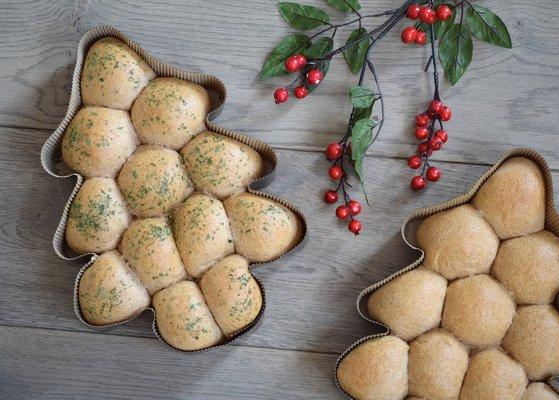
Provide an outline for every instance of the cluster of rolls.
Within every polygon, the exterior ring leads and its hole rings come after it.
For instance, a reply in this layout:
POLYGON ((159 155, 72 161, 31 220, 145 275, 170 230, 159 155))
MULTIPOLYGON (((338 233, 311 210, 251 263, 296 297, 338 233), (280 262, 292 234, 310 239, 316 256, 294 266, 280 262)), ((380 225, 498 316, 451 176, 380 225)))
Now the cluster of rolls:
POLYGON ((302 222, 292 211, 276 201, 245 192, 244 187, 264 173, 263 160, 258 152, 237 140, 205 129, 205 118, 210 109, 210 98, 203 86, 172 77, 158 77, 140 56, 118 39, 107 37, 95 42, 88 51, 81 78, 82 107, 68 126, 62 141, 62 156, 68 166, 86 178, 70 206, 66 230, 67 245, 77 254, 95 253, 100 255, 81 277, 78 290, 80 308, 84 319, 92 325, 107 325, 132 319, 151 305, 155 311, 158 330, 165 342, 181 350, 197 350, 213 346, 230 338, 254 321, 263 306, 260 287, 249 271, 249 264, 269 261, 282 255, 300 242, 303 231, 302 222))
POLYGON ((360 343, 342 359, 336 371, 340 388, 357 400, 380 400, 422 399, 429 400, 558 400, 559 396, 544 382, 551 376, 559 373, 559 314, 553 303, 559 291, 559 238, 545 229, 545 186, 541 169, 529 159, 517 157, 508 160, 481 186, 470 203, 431 215, 423 220, 417 231, 417 242, 426 254, 422 265, 396 277, 372 292, 367 303, 370 316, 389 327, 392 334, 360 343))

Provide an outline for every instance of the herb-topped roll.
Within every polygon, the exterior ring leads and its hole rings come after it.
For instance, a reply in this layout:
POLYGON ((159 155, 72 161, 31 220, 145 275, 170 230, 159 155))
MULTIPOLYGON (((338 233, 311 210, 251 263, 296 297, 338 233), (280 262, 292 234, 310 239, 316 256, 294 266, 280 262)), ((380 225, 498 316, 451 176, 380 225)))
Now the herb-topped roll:
POLYGON ((134 317, 146 309, 150 303, 150 296, 148 292, 131 269, 126 263, 117 250, 100 255, 91 266, 85 271, 80 279, 78 293, 80 308, 84 319, 92 325, 105 325, 120 322, 134 317))
POLYGON ((175 151, 159 146, 141 146, 129 161, 125 163, 117 179, 118 184, 130 208, 135 215, 142 217, 160 216, 166 214, 181 203, 193 190, 179 155, 175 151))
POLYGON ((210 97, 206 90, 200 85, 172 77, 160 77, 151 81, 136 100, 131 111, 131 115, 134 126, 142 143, 163 145, 178 150, 183 146, 196 134, 205 129, 205 119, 210 110, 210 97))
POLYGON ((67 128, 62 143, 62 155, 65 162, 70 168, 86 177, 98 176, 103 177, 114 177, 128 157, 133 153, 137 146, 137 138, 128 113, 121 110, 114 110, 102 107, 85 107, 80 109, 67 128))
POLYGON ((223 199, 246 187, 250 182, 262 176, 264 172, 264 166, 261 156, 252 148, 236 140, 211 131, 204 131, 193 138, 181 150, 186 168, 195 186, 201 190, 212 194, 218 198, 223 199))
POLYGON ((126 260, 136 272, 142 282, 151 294, 174 283, 186 278, 187 274, 172 236, 171 228, 163 218, 151 218, 134 221, 124 234, 120 246, 121 252, 126 260))
POLYGON ((173 219, 173 229, 178 249, 187 271, 194 277, 198 277, 216 261, 234 252, 234 245, 227 215, 222 203, 217 199, 201 194, 195 194, 187 199, 177 210, 173 219))
POLYGON ((70 248, 78 254, 82 254, 90 252, 97 253, 102 253, 116 248, 122 234, 128 225, 131 219, 126 207, 126 204, 114 180, 106 178, 96 178, 86 179, 79 190, 70 207, 66 229, 66 240, 70 248))
POLYGON ((223 336, 210 311, 199 288, 193 281, 182 281, 156 293, 153 297, 153 304, 155 311, 157 327, 162 338, 168 343, 178 349, 190 351, 204 349, 218 344, 223 341, 223 336))
POLYGON ((94 43, 88 51, 84 64, 81 80, 81 94, 84 105, 94 105, 123 110, 130 110, 133 102, 150 80, 154 78, 155 74, 142 58, 124 43, 114 37, 105 37, 94 43))

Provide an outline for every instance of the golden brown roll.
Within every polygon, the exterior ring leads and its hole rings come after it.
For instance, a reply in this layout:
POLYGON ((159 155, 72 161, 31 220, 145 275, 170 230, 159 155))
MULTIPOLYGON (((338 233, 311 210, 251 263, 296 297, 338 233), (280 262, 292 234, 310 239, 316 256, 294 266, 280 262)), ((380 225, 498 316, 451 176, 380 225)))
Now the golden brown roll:
POLYGON ((172 77, 160 77, 151 81, 136 100, 131 111, 131 117, 140 141, 144 143, 162 145, 178 150, 183 146, 196 134, 205 129, 205 119, 210 110, 210 98, 208 92, 200 85, 172 77))
POLYGON ((114 180, 106 178, 91 178, 84 182, 73 201, 69 211, 66 229, 66 240, 70 248, 78 254, 82 254, 90 252, 102 253, 116 248, 122 234, 130 221, 130 216, 126 208, 125 202, 114 180))
POLYGON ((70 168, 86 177, 98 176, 103 177, 114 177, 125 161, 135 151, 137 144, 136 135, 127 112, 100 107, 84 107, 78 111, 66 130, 62 143, 62 155, 65 162, 70 168))
POLYGON ((473 206, 480 211, 501 239, 507 239, 537 232, 544 229, 545 208, 545 188, 543 176, 539 167, 531 160, 521 157, 515 157, 504 162, 486 182, 478 190, 472 201, 473 206))
POLYGON ((153 297, 153 304, 155 311, 157 327, 162 338, 168 343, 178 349, 191 351, 207 348, 223 342, 223 337, 204 300, 202 293, 194 282, 188 281, 180 281, 156 293, 153 297))
POLYGON ((220 201, 206 195, 196 194, 188 198, 177 210, 173 219, 173 230, 178 249, 187 271, 194 277, 198 277, 216 261, 234 252, 234 245, 228 219, 223 205, 220 201))
POLYGON ((520 400, 528 383, 525 372, 521 365, 514 361, 502 351, 496 348, 492 348, 480 352, 474 355, 471 360, 468 370, 465 376, 460 396, 460 400, 520 400))
POLYGON ((242 193, 231 197, 224 201, 225 208, 230 220, 230 225, 235 243, 236 251, 252 262, 266 262, 282 255, 298 244, 302 238, 303 230, 302 221, 290 210, 273 200, 249 193, 242 193))
POLYGON ((264 172, 264 166, 261 156, 252 148, 238 141, 210 131, 204 131, 193 138, 180 150, 187 170, 195 186, 199 189, 212 194, 218 198, 223 199, 246 187, 252 181, 262 176, 264 172))
POLYGON ((135 271, 143 284, 151 294, 174 283, 186 278, 187 274, 182 262, 169 226, 163 218, 150 218, 133 221, 124 234, 120 246, 120 250, 126 260, 135 271))
POLYGON ((249 271, 249 264, 242 256, 234 254, 225 258, 209 269, 203 276, 200 282, 200 287, 210 310, 224 335, 228 337, 232 335, 253 322, 259 313, 262 306, 262 297, 259 286, 249 271))
POLYGON ((515 316, 511 327, 503 341, 503 348, 522 364, 531 380, 542 380, 551 375, 559 374, 559 315, 556 309, 551 305, 521 306, 515 316))
POLYGON ((528 386, 521 400, 559 400, 559 395, 552 389, 544 383, 540 382, 531 382, 528 386))
POLYGON ((394 336, 386 336, 379 338, 371 339, 359 345, 343 358, 337 369, 337 379, 342 389, 351 396, 358 400, 401 400, 406 397, 408 390, 408 345, 400 339, 394 336))
POLYGON ((447 284, 446 279, 434 272, 423 267, 419 267, 400 275, 374 291, 370 296, 368 302, 368 311, 372 318, 387 325, 393 333, 402 339, 408 341, 439 325, 443 308, 447 284))
POLYGON ((423 264, 434 271, 440 273, 448 279, 453 279, 483 273, 488 273, 497 252, 499 244, 499 240, 491 228, 474 208, 469 205, 463 205, 448 210, 439 212, 426 218, 417 229, 417 238, 419 245, 425 252, 425 258, 423 264))
POLYGON ((524 304, 538 304, 551 303, 559 291, 559 238, 547 230, 541 232, 504 241, 500 247, 492 268, 492 273, 513 295, 517 303, 524 304))
POLYGON ((124 110, 130 110, 133 102, 150 80, 154 78, 155 74, 142 58, 124 43, 114 37, 105 37, 95 42, 88 51, 84 64, 81 80, 81 94, 84 105, 93 105, 124 110))
POLYGON ((410 344, 409 355, 409 392, 414 395, 434 400, 458 399, 464 376, 468 368, 469 358, 468 352, 464 345, 448 332, 442 329, 435 329, 420 336, 410 344))
POLYGON ((146 289, 118 252, 114 250, 99 256, 90 267, 86 269, 80 280, 78 293, 80 308, 84 319, 92 325, 105 325, 120 322, 131 318, 139 314, 150 305, 150 295, 146 289))
POLYGON ((125 163, 117 179, 118 184, 129 206, 134 214, 141 217, 150 217, 164 215, 180 204, 193 190, 181 160, 179 154, 172 150, 157 146, 141 146, 129 161, 125 163))
POLYGON ((442 319, 442 326, 450 331, 466 344, 471 347, 481 347, 498 345, 510 327, 515 311, 515 304, 509 295, 500 284, 487 275, 479 275, 470 277, 458 279, 448 286, 442 319))

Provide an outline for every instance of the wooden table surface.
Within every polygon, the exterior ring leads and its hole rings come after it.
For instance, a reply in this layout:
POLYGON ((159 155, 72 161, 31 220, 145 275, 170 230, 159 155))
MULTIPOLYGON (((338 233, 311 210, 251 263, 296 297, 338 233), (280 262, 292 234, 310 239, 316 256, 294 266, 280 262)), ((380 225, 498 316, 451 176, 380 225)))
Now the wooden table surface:
MULTIPOLYGON (((78 398, 167 399, 334 399, 343 398, 333 384, 333 367, 338 355, 355 340, 372 332, 371 327, 358 317, 354 304, 359 290, 411 263, 416 255, 404 245, 398 233, 404 217, 414 209, 447 200, 465 191, 505 151, 518 146, 529 146, 544 154, 559 183, 558 109, 559 99, 559 50, 556 23, 559 13, 554 0, 504 2, 496 0, 478 1, 496 11, 510 28, 514 49, 506 50, 475 41, 472 66, 455 88, 443 84, 442 98, 453 107, 455 118, 448 125, 450 140, 435 157, 444 177, 419 195, 407 189, 412 174, 404 162, 416 146, 411 134, 413 117, 425 104, 432 90, 431 75, 421 72, 428 55, 427 48, 401 46, 396 28, 376 49, 375 61, 386 99, 388 121, 366 160, 366 184, 372 205, 361 217, 365 227, 360 237, 351 237, 333 216, 334 207, 324 205, 320 197, 328 185, 323 147, 343 133, 350 109, 345 93, 354 80, 341 58, 334 60, 326 82, 307 100, 276 107, 270 99, 281 79, 261 83, 255 78, 266 55, 290 29, 279 17, 274 1, 180 1, 1 0, 0 7, 0 317, 0 398, 5 399, 74 399, 78 398), (206 72, 220 77, 228 87, 229 99, 217 123, 266 141, 276 147, 279 158, 278 178, 267 190, 293 202, 308 216, 309 240, 304 250, 253 271, 266 286, 268 305, 261 327, 227 348, 190 356, 169 349, 152 336, 151 314, 147 312, 133 322, 104 332, 93 332, 77 320, 72 309, 72 288, 80 264, 57 259, 50 242, 73 181, 52 179, 40 168, 39 148, 65 115, 78 41, 83 33, 99 23, 117 26, 162 61, 189 70, 206 72)), ((397 0, 362 1, 367 11, 381 11, 398 7, 397 0)))

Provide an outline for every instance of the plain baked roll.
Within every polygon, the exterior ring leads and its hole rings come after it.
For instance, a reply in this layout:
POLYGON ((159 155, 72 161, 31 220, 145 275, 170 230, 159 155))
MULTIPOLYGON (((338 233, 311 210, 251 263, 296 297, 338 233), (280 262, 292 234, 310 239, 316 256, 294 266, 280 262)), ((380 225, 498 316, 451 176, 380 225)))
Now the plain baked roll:
POLYGON ((559 400, 559 395, 552 389, 546 384, 541 382, 531 382, 528 386, 521 400, 559 400))
POLYGON ((230 225, 235 243, 236 251, 252 262, 264 262, 272 260, 282 255, 297 245, 301 240, 303 233, 302 221, 289 209, 275 201, 264 197, 245 192, 228 198, 223 202, 230 221, 230 225))
POLYGON ((128 157, 133 153, 137 146, 137 138, 129 116, 127 112, 100 107, 84 107, 79 110, 70 123, 64 135, 61 147, 64 161, 70 168, 86 177, 98 176, 103 177, 114 177, 128 157))
POLYGON ((204 300, 202 293, 196 284, 190 281, 181 281, 156 293, 153 298, 157 327, 162 338, 169 344, 177 349, 190 351, 207 348, 223 342, 223 336, 204 300))
POLYGON ((478 190, 472 201, 473 206, 480 211, 501 239, 507 239, 540 231, 544 229, 545 210, 545 188, 543 176, 539 167, 531 160, 521 157, 515 157, 504 162, 478 190))
POLYGON ((84 319, 92 325, 105 325, 120 322, 131 318, 139 314, 150 305, 150 295, 134 273, 118 252, 114 250, 99 256, 89 268, 87 268, 80 279, 78 293, 80 308, 84 319))
POLYGON ((499 240, 491 228, 478 212, 471 205, 463 205, 448 210, 439 212, 428 217, 422 222, 417 231, 417 238, 419 245, 425 253, 424 265, 450 279, 462 277, 489 272, 499 246, 499 240))
POLYGON ((183 146, 196 134, 205 129, 205 119, 210 110, 210 98, 208 92, 200 85, 172 77, 160 77, 150 81, 134 103, 131 112, 131 117, 140 141, 144 143, 162 145, 178 150, 183 146))
POLYGON ((543 231, 538 233, 507 240, 501 244, 492 268, 492 273, 513 295, 517 303, 524 304, 538 304, 551 303, 559 291, 559 238, 549 231, 543 231))
POLYGON ((102 253, 116 248, 121 236, 131 219, 124 200, 114 180, 96 177, 87 179, 80 188, 70 207, 66 229, 66 240, 70 248, 78 254, 82 254, 90 252, 102 253))
POLYGON ((515 304, 509 295, 500 284, 486 274, 459 279, 448 285, 441 326, 450 331, 466 344, 471 347, 481 347, 498 345, 510 327, 515 311, 515 304))
POLYGON ((559 374, 559 315, 556 309, 551 305, 521 306, 515 316, 511 327, 503 341, 503 348, 524 366, 528 375, 531 380, 542 380, 551 375, 559 374))
POLYGON ((95 42, 88 51, 84 64, 81 80, 81 94, 84 105, 94 105, 116 109, 130 110, 133 102, 150 80, 154 78, 155 74, 142 58, 124 43, 114 37, 105 37, 95 42))
POLYGON ((124 234, 120 246, 120 250, 126 260, 135 271, 151 295, 161 289, 186 278, 187 274, 182 262, 169 226, 164 218, 150 218, 133 221, 124 234))
POLYGON ((210 310, 224 335, 228 337, 234 334, 254 321, 258 315, 262 306, 262 296, 259 286, 249 271, 249 264, 242 256, 234 254, 225 258, 209 269, 203 276, 200 282, 200 287, 210 310))
POLYGON ((262 176, 264 172, 264 165, 260 154, 250 147, 236 140, 211 131, 204 131, 193 138, 180 151, 184 161, 187 171, 195 186, 199 189, 212 194, 218 198, 223 199, 246 187, 252 181, 262 176))
POLYGON ((423 267, 420 267, 409 271, 397 277, 375 290, 370 296, 368 302, 368 311, 372 318, 387 325, 393 333, 402 339, 408 341, 439 325, 443 308, 447 284, 446 279, 434 272, 423 267))
POLYGON ((178 249, 187 271, 194 277, 198 277, 216 261, 234 252, 234 245, 227 215, 222 203, 218 200, 202 194, 195 194, 188 198, 177 210, 173 219, 173 230, 178 249))
POLYGON ((383 337, 371 339, 359 345, 342 359, 336 371, 338 382, 344 391, 357 400, 401 400, 406 397, 408 390, 408 345, 398 337, 388 335, 383 337))
POLYGON ((164 215, 180 204, 193 190, 181 160, 179 154, 172 150, 157 146, 140 146, 132 158, 125 163, 118 176, 117 182, 129 206, 134 214, 141 217, 151 217, 164 215))

